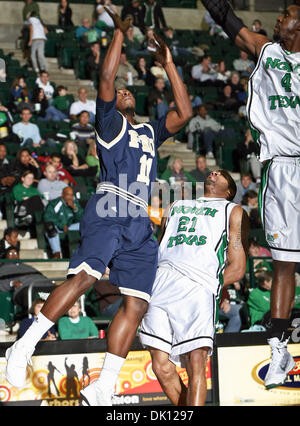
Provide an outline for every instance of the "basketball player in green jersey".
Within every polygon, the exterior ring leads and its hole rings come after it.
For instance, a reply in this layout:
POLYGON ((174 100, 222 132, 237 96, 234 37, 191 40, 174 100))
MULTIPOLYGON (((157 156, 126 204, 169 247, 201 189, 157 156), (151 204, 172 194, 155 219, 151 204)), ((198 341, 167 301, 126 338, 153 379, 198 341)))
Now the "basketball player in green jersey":
POLYGON ((295 291, 295 273, 296 263, 300 262, 300 193, 299 189, 300 173, 300 5, 290 5, 277 19, 274 31, 276 42, 270 42, 266 36, 249 31, 243 23, 234 13, 227 0, 201 0, 216 23, 220 25, 236 45, 256 58, 257 64, 249 80, 247 111, 250 125, 260 149, 259 159, 264 165, 260 195, 261 216, 266 238, 269 244, 274 262, 274 278, 271 296, 271 318, 268 341, 272 351, 272 359, 265 380, 265 385, 267 389, 279 386, 285 382, 288 373, 294 368, 294 360, 287 350, 289 318, 295 291))

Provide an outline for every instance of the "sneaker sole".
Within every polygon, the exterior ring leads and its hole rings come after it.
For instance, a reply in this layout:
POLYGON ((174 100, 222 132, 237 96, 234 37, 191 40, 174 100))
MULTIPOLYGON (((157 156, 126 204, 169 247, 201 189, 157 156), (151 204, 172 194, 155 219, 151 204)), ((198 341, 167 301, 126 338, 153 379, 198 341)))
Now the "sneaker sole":
POLYGON ((296 364, 293 358, 292 358, 289 365, 288 366, 285 378, 282 382, 278 383, 276 383, 270 384, 265 386, 266 390, 274 389, 275 388, 281 386, 283 386, 287 379, 288 373, 292 371, 294 368, 296 364))

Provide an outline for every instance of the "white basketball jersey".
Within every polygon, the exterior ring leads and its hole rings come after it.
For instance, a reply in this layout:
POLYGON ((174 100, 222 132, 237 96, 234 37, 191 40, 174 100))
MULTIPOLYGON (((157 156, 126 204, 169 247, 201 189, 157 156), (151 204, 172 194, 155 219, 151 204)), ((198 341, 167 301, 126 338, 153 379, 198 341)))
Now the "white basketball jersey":
POLYGON ((175 201, 171 207, 166 224, 165 232, 159 248, 159 253, 158 262, 159 266, 166 265, 170 265, 184 275, 208 288, 214 294, 218 296, 223 283, 223 273, 227 256, 227 249, 229 234, 229 220, 232 209, 237 205, 222 198, 208 198, 202 197, 196 200, 175 201))
POLYGON ((260 146, 260 161, 269 160, 276 156, 300 156, 300 52, 294 53, 288 52, 283 49, 279 43, 267 43, 262 48, 258 62, 249 80, 247 110, 250 125, 255 132, 257 141, 260 146))

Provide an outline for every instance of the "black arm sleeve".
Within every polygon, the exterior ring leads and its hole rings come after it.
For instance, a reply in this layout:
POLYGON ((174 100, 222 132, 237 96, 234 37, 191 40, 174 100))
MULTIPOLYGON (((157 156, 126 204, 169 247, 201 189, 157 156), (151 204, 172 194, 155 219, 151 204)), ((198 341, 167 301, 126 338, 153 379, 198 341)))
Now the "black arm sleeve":
POLYGON ((230 5, 227 0, 202 0, 203 4, 209 12, 212 17, 217 24, 220 25, 230 38, 233 42, 240 31, 245 26, 242 20, 235 15, 230 5))

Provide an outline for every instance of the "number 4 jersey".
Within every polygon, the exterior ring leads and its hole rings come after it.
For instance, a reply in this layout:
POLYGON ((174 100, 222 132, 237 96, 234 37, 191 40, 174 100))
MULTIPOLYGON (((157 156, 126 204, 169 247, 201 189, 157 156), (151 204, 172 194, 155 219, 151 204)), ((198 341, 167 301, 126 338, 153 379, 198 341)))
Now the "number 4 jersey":
POLYGON ((267 43, 262 48, 258 62, 249 80, 247 112, 251 127, 255 134, 255 138, 260 147, 260 161, 264 161, 279 156, 300 156, 300 52, 294 53, 285 51, 279 43, 267 43))
POLYGON ((218 297, 223 283, 223 272, 225 267, 227 256, 227 249, 229 237, 229 220, 232 210, 237 205, 222 198, 208 198, 202 197, 196 200, 177 201, 172 204, 166 224, 165 232, 162 240, 160 244, 158 266, 169 265, 191 279, 202 284, 218 297))

